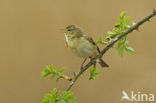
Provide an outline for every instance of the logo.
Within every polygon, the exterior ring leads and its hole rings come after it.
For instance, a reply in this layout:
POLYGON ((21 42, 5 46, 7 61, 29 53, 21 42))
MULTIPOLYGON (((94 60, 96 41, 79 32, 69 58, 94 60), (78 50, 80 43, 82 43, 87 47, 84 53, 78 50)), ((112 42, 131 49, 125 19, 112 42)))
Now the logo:
POLYGON ((131 91, 129 94, 124 91, 122 91, 123 96, 121 97, 121 101, 127 100, 128 101, 144 101, 153 102, 154 100, 154 94, 150 93, 152 94, 149 94, 138 92, 131 91))

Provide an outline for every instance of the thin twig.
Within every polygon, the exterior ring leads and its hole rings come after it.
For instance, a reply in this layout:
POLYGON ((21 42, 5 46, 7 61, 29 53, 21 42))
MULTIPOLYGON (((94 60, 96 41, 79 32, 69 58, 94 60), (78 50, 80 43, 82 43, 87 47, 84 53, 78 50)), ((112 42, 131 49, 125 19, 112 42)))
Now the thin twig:
POLYGON ((80 75, 85 71, 91 66, 95 63, 97 58, 101 58, 115 43, 123 37, 135 30, 138 30, 138 27, 144 23, 144 22, 149 21, 150 21, 150 19, 156 15, 156 10, 152 10, 154 11, 147 16, 142 19, 136 23, 128 29, 120 34, 107 45, 100 53, 98 57, 92 60, 87 64, 82 68, 84 69, 81 69, 77 74, 76 72, 76 76, 75 74, 68 86, 65 91, 69 91, 80 75))

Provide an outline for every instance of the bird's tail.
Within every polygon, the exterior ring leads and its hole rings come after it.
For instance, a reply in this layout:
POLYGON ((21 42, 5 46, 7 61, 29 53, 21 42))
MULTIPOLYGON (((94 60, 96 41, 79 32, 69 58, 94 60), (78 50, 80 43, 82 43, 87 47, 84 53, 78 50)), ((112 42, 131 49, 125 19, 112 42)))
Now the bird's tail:
POLYGON ((108 67, 110 66, 106 63, 100 58, 98 60, 97 58, 97 62, 102 66, 100 67, 108 67))

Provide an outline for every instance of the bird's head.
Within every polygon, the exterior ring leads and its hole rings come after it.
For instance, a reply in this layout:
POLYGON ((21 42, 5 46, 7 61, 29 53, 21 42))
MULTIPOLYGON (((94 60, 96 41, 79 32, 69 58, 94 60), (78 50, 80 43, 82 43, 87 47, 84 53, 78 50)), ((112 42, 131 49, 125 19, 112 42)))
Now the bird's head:
POLYGON ((72 37, 81 37, 83 35, 83 31, 81 30, 82 29, 75 25, 68 25, 65 29, 65 35, 72 37))

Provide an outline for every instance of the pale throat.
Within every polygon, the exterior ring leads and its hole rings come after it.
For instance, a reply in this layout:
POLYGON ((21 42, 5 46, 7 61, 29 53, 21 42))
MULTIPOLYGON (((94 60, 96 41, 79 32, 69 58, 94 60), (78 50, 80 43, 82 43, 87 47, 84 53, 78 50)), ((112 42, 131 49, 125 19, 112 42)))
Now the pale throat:
POLYGON ((71 40, 69 36, 65 33, 65 38, 67 43, 71 41, 69 40, 71 40))
POLYGON ((72 40, 72 36, 70 36, 65 33, 65 38, 68 46, 73 47, 75 46, 75 42, 76 41, 72 40))

